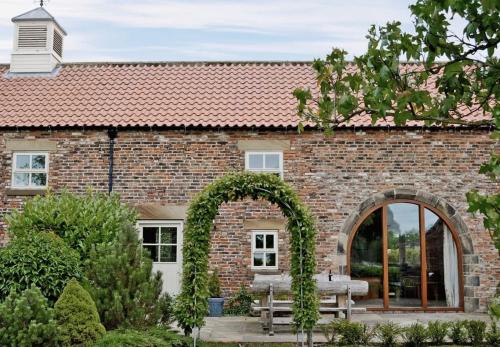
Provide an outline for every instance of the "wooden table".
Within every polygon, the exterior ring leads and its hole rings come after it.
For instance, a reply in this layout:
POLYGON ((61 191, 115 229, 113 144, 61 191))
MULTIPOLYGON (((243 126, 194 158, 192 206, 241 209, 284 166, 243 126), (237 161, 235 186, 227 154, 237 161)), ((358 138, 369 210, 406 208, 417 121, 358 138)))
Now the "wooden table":
MULTIPOLYGON (((349 319, 352 311, 364 311, 364 309, 353 309, 351 306, 351 295, 360 296, 365 296, 368 292, 368 282, 357 280, 351 280, 350 276, 344 275, 332 275, 330 282, 328 274, 318 274, 313 277, 317 283, 318 294, 322 297, 330 296, 334 299, 320 300, 320 313, 331 313, 338 316, 342 313, 346 313, 346 318, 349 319)), ((259 306, 255 308, 261 313, 261 317, 264 329, 269 330, 270 335, 274 335, 273 324, 274 312, 280 312, 291 313, 291 301, 283 300, 275 300, 274 296, 278 294, 291 294, 291 276, 287 274, 277 275, 266 275, 256 274, 249 290, 254 293, 260 294, 260 301, 259 306)))

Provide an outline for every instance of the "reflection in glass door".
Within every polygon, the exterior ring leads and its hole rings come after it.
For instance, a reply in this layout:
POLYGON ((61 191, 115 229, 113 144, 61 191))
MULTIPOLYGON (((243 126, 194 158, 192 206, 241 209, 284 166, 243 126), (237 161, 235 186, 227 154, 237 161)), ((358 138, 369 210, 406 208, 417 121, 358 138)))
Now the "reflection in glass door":
POLYGON ((397 203, 388 205, 387 210, 387 218, 388 246, 387 250, 389 273, 389 306, 396 307, 421 307, 421 264, 419 224, 419 209, 418 205, 406 203, 397 203))
POLYGON ((382 209, 378 209, 367 218, 358 229, 357 235, 352 244, 351 269, 351 277, 355 279, 367 281, 369 285, 369 290, 367 295, 362 297, 353 297, 353 299, 359 306, 368 307, 383 307, 383 273, 382 222, 382 209))

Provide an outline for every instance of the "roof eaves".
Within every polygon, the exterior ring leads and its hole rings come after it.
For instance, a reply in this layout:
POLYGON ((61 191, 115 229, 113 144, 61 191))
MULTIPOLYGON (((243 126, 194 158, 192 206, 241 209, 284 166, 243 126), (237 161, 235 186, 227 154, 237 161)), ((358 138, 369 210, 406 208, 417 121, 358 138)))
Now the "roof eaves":
POLYGON ((12 18, 12 22, 29 21, 53 21, 63 33, 67 37, 67 33, 65 30, 51 14, 46 10, 42 7, 38 7, 38 8, 28 11, 22 14, 12 18))

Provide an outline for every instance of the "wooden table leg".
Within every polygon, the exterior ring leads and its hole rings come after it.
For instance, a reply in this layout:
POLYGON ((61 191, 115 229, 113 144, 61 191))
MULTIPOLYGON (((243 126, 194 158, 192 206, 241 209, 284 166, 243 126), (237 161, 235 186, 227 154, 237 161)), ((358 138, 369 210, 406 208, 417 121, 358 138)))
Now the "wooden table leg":
MULTIPOLYGON (((341 295, 337 295, 337 307, 342 308, 346 308, 347 302, 347 296, 344 294, 339 294, 341 295)), ((341 317, 340 315, 344 315, 344 313, 339 311, 338 314, 338 318, 346 318, 343 316, 341 317)))
POLYGON ((272 336, 274 335, 273 322, 273 284, 270 284, 269 289, 269 335, 272 336))

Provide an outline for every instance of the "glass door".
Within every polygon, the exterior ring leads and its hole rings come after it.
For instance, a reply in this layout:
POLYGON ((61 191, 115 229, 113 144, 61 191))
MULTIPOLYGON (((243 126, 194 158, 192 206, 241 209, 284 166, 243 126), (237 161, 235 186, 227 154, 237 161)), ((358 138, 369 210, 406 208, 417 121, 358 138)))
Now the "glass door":
POLYGON ((413 308, 417 309, 438 308, 463 308, 462 292, 461 257, 454 235, 444 220, 424 204, 403 201, 383 205, 369 214, 359 226, 350 243, 349 269, 352 278, 367 281, 369 285, 368 295, 353 298, 356 306, 377 309, 395 310, 413 308))

